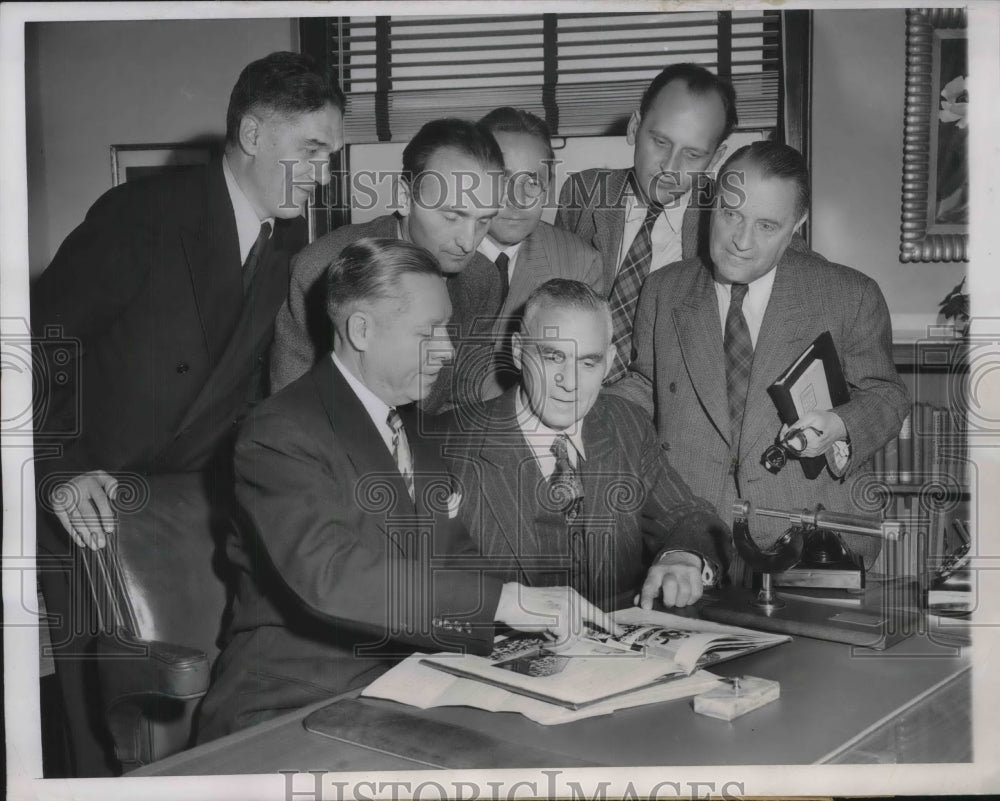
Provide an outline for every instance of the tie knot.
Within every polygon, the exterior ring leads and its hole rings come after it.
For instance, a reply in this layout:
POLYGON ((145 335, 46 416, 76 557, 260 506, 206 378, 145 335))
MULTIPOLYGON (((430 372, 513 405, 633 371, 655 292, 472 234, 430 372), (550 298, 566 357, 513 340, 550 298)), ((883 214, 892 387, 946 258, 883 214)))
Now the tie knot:
POLYGON ((744 283, 731 283, 731 303, 741 307, 748 291, 748 284, 744 283))
POLYGON ((398 411, 394 408, 389 410, 387 418, 387 425, 397 434, 403 429, 403 423, 398 411))
POLYGON ((646 216, 644 221, 644 225, 652 226, 664 210, 665 206, 654 201, 650 201, 647 207, 646 216))
POLYGON ((496 266, 501 270, 506 271, 508 268, 510 259, 507 253, 501 252, 497 257, 495 261, 496 266))
POLYGON ((261 225, 257 241, 262 243, 267 241, 269 239, 271 232, 271 223, 268 221, 264 221, 261 225))
POLYGON ((568 437, 564 434, 558 434, 554 439, 550 449, 558 461, 568 461, 568 437))

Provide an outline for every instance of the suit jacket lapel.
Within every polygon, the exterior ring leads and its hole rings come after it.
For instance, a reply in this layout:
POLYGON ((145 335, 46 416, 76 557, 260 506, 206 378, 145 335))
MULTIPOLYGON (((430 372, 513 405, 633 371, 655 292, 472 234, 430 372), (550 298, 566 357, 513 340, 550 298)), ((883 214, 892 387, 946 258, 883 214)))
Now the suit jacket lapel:
POLYGON ((605 283, 609 295, 613 287, 618 268, 618 259, 621 249, 624 224, 625 206, 625 190, 630 169, 611 171, 608 178, 606 194, 598 185, 596 198, 597 206, 594 211, 595 243, 604 260, 605 283))
POLYGON ((554 277, 551 267, 555 255, 549 253, 544 240, 537 229, 522 244, 518 254, 507 300, 504 305, 503 316, 509 317, 520 313, 522 307, 532 290, 554 277))
POLYGON ((228 341, 228 336, 241 312, 241 304, 232 301, 242 296, 242 265, 234 211, 228 193, 220 161, 214 161, 205 170, 205 205, 200 214, 196 211, 190 223, 181 227, 181 240, 191 277, 192 285, 207 349, 213 361, 218 360, 228 341))
MULTIPOLYGON (((622 447, 614 432, 604 425, 601 417, 591 414, 583 420, 583 442, 586 455, 581 467, 580 472, 584 488, 584 517, 595 515, 597 498, 611 498, 614 489, 607 483, 621 478, 616 469, 608 469, 613 464, 618 465, 611 461, 616 447, 622 447)), ((587 580, 591 588, 601 587, 601 578, 608 564, 605 553, 601 552, 603 538, 588 536, 586 540, 588 548, 587 561, 587 580)), ((613 535, 617 530, 618 524, 616 520, 611 524, 613 535)), ((612 507, 607 505, 600 510, 603 515, 612 507)), ((611 565, 619 555, 612 556, 611 565)))
POLYGON ((730 438, 725 363, 722 332, 717 300, 709 267, 701 265, 700 272, 692 284, 689 293, 675 309, 673 315, 680 348, 689 378, 701 403, 722 437, 729 443, 730 438))
POLYGON ((776 269, 775 280, 756 344, 744 420, 744 432, 759 432, 757 436, 741 444, 741 452, 751 456, 766 446, 762 439, 769 443, 778 432, 778 428, 768 422, 776 419, 776 409, 766 389, 796 359, 807 346, 809 312, 805 302, 809 295, 808 288, 802 285, 801 274, 796 271, 793 256, 786 252, 776 269))

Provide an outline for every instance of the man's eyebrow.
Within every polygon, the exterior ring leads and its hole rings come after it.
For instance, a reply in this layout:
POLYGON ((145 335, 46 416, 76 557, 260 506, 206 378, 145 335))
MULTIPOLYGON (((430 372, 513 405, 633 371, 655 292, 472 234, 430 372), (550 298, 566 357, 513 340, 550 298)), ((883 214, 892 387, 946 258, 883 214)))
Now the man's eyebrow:
POLYGON ((443 210, 466 218, 475 216, 478 219, 490 219, 494 217, 498 214, 499 210, 491 207, 487 213, 483 214, 473 214, 477 209, 469 209, 464 206, 446 206, 443 210))
POLYGON ((578 357, 578 360, 582 361, 589 360, 600 362, 604 360, 606 354, 603 352, 597 352, 589 354, 584 354, 578 357))
POLYGON ((332 146, 327 142, 325 140, 313 138, 309 138, 304 141, 304 145, 308 147, 313 147, 318 149, 323 147, 332 148, 332 146))

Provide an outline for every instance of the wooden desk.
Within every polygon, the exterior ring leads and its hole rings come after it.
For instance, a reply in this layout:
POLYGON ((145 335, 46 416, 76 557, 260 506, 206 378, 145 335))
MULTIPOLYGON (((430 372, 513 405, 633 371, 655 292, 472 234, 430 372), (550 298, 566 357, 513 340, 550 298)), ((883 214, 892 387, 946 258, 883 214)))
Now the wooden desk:
POLYGON ((694 714, 688 698, 547 728, 515 714, 453 708, 420 711, 390 702, 343 696, 339 707, 337 739, 305 731, 303 719, 331 703, 323 702, 132 772, 135 776, 270 773, 280 770, 379 771, 442 767, 450 768, 782 764, 901 762, 958 762, 972 760, 970 659, 956 649, 917 635, 884 652, 864 651, 845 645, 803 638, 714 668, 719 675, 761 675, 781 682, 781 699, 729 724, 694 714), (449 746, 462 741, 463 749, 449 746))

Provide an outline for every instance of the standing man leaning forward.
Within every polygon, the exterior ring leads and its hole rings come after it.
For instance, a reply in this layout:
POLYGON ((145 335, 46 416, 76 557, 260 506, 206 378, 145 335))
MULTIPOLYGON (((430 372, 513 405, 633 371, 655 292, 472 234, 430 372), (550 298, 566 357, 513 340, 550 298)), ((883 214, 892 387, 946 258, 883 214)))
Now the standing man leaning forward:
MULTIPOLYGON (((636 318, 636 358, 629 376, 611 389, 641 404, 655 420, 660 438, 696 494, 711 501, 720 515, 728 515, 737 496, 763 507, 802 508, 820 503, 832 511, 857 512, 852 496, 853 479, 875 450, 897 434, 909 407, 909 396, 893 365, 890 315, 878 285, 862 273, 788 246, 809 212, 809 175, 802 155, 786 145, 758 141, 737 151, 719 171, 717 206, 711 212, 710 257, 684 260, 652 275, 644 287, 636 318), (828 454, 829 467, 810 480, 799 463, 791 462, 778 474, 770 473, 762 463, 762 454, 785 430, 766 390, 824 330, 831 332, 850 392, 850 400, 832 411, 807 411, 794 426, 805 434, 805 457, 828 454)), ((878 552, 878 539, 844 535, 845 542, 870 566, 878 552)), ((767 547, 782 531, 758 518, 752 522, 760 547, 767 547)))
POLYGON ((87 586, 74 572, 73 546, 101 549, 115 529, 114 496, 120 479, 154 484, 146 511, 174 520, 176 510, 194 520, 227 513, 231 492, 230 463, 235 424, 261 394, 274 317, 287 291, 289 259, 307 242, 301 211, 314 181, 329 182, 328 160, 342 145, 344 95, 309 57, 287 52, 272 54, 245 67, 232 91, 227 114, 225 155, 212 163, 120 185, 105 193, 63 243, 49 267, 31 289, 32 323, 37 337, 58 336, 79 342, 80 360, 72 372, 79 380, 38 386, 48 416, 36 420, 36 439, 61 446, 58 456, 37 460, 39 568, 47 609, 61 622, 52 629, 56 671, 62 692, 76 775, 105 775, 112 769, 100 746, 98 697, 88 632, 73 630, 71 621, 86 618, 87 586), (208 511, 162 503, 151 476, 189 475, 208 511))

